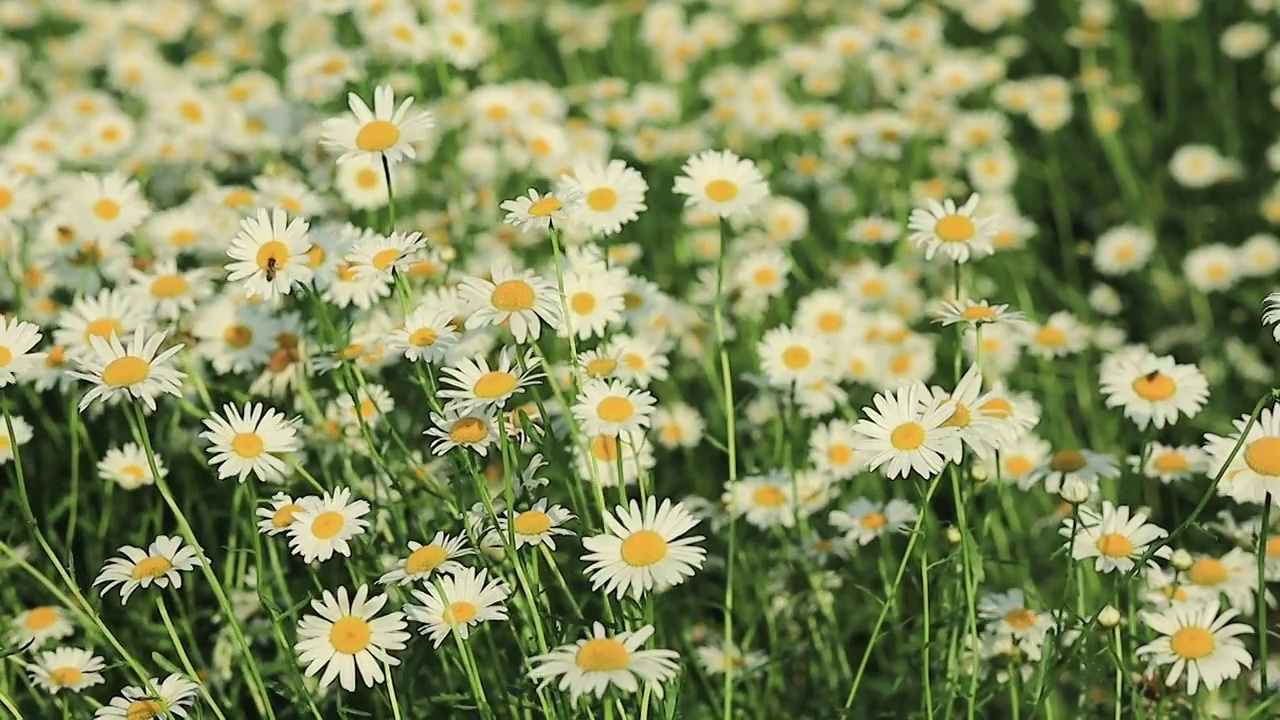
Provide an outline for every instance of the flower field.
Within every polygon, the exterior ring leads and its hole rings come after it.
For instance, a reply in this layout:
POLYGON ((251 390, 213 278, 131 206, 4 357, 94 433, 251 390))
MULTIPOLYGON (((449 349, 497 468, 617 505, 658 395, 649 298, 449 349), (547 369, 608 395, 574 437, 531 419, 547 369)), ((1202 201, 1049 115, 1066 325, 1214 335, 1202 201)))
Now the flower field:
POLYGON ((946 718, 1260 719, 1280 717, 1280 237, 1280 0, 0 0, 0 513, 0 717, 241 720, 946 718))

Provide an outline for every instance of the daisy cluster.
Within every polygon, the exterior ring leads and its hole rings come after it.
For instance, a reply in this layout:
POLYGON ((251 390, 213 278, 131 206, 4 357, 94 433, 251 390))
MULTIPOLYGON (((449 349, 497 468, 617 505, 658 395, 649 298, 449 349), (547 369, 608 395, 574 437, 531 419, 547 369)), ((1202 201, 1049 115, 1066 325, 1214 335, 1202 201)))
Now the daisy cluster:
POLYGON ((1280 142, 1269 119, 1280 106, 1279 1, 1212 5, 1196 0, 1083 0, 1053 8, 1026 0, 674 0, 601 2, 488 0, 0 0, 0 508, 0 610, 7 619, 0 705, 16 717, 172 718, 660 717, 952 717, 1268 717, 1280 712, 1274 583, 1280 582, 1280 291, 1280 142))

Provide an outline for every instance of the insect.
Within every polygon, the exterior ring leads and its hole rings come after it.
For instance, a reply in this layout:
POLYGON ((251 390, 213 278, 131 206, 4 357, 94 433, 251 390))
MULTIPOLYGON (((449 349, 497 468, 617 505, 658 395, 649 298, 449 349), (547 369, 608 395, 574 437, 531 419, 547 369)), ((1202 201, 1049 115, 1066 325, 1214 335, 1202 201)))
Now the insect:
POLYGON ((267 281, 274 281, 277 273, 277 261, 275 257, 269 257, 266 264, 265 275, 267 281))
POLYGON ((1160 376, 1160 372, 1158 371, 1153 371, 1147 374, 1144 378, 1149 382, 1153 382, 1160 376))

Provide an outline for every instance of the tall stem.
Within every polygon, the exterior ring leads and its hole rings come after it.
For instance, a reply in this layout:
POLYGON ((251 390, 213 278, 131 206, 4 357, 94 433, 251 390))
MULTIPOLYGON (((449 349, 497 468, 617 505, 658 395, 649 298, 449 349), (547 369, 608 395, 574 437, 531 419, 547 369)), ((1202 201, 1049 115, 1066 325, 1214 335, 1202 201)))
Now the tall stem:
MULTIPOLYGON (((720 250, 717 261, 716 290, 713 318, 719 352, 726 431, 726 443, 728 458, 728 491, 732 492, 737 480, 737 464, 735 410, 732 383, 733 379, 726 339, 724 319, 724 268, 729 236, 727 220, 721 218, 720 223, 720 250)), ((724 597, 724 633, 726 638, 733 639, 733 588, 736 547, 737 514, 731 514, 728 523, 728 552, 726 562, 726 583, 724 597)), ((725 669, 723 689, 724 698, 723 719, 728 720, 732 717, 734 667, 731 663, 725 669)))

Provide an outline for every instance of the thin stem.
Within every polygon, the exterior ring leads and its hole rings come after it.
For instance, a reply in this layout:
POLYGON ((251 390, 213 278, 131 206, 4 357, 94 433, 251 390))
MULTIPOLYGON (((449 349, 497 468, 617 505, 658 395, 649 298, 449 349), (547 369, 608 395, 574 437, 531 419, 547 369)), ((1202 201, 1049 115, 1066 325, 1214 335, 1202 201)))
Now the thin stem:
POLYGON ((215 716, 221 720, 226 720, 221 710, 209 691, 206 683, 200 681, 198 675, 185 650, 182 642, 171 619, 162 594, 156 594, 156 605, 174 648, 178 655, 183 668, 191 679, 196 682, 199 691, 212 710, 215 716))
MULTIPOLYGON (((728 464, 728 491, 732 493, 737 481, 737 461, 735 411, 732 383, 733 378, 726 339, 724 319, 724 268, 727 251, 729 230, 727 220, 722 218, 720 222, 720 249, 717 261, 716 292, 713 314, 713 319, 719 351, 724 402, 728 464)), ((733 591, 737 518, 736 514, 731 514, 728 523, 728 552, 726 560, 726 583, 724 595, 724 633, 726 638, 733 638, 733 591)), ((724 698, 723 711, 723 720, 730 720, 732 716, 734 667, 730 663, 725 669, 723 687, 724 698)))

